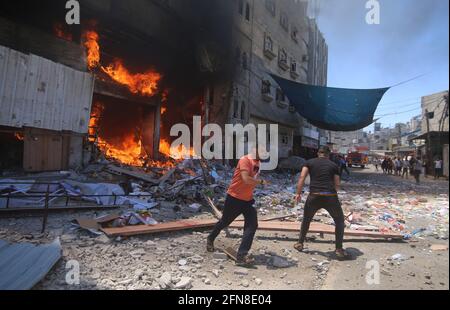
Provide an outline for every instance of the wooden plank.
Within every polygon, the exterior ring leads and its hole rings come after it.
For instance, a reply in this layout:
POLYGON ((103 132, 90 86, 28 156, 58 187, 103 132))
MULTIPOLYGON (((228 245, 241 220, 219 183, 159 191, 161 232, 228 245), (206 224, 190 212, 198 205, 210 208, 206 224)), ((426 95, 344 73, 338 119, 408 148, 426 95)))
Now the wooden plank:
POLYGON ((117 167, 112 165, 108 165, 107 169, 117 173, 119 174, 123 174, 137 179, 153 184, 159 184, 159 181, 152 178, 149 175, 142 172, 131 171, 123 168, 117 167))
MULTIPOLYGON (((300 232, 301 222, 259 222, 259 230, 266 231, 293 232, 300 232)), ((403 239, 403 235, 394 232, 384 233, 371 231, 349 230, 345 230, 345 236, 363 237, 376 238, 382 238, 403 239)), ((335 226, 329 225, 318 223, 311 223, 309 233, 335 234, 335 226)), ((238 221, 231 224, 230 228, 240 229, 244 229, 244 222, 238 221)))
POLYGON ((187 230, 191 229, 206 228, 213 227, 217 222, 217 220, 185 220, 182 221, 163 223, 151 226, 147 225, 130 226, 119 228, 102 228, 102 231, 109 236, 127 236, 142 235, 156 233, 187 230))
MULTIPOLYGON (((109 236, 127 236, 140 235, 164 232, 177 231, 202 228, 211 228, 218 222, 215 220, 186 220, 182 221, 164 223, 152 226, 147 226, 143 225, 137 226, 131 226, 120 228, 103 228, 102 230, 109 236)), ((297 222, 259 222, 259 230, 266 231, 293 232, 299 232, 301 223, 297 222)), ((362 237, 391 239, 403 239, 403 235, 393 232, 387 233, 383 233, 368 231, 345 230, 345 235, 347 236, 362 237)), ((335 230, 334 226, 317 223, 312 223, 309 233, 335 234, 335 230)), ((240 221, 236 221, 230 225, 230 228, 240 229, 244 229, 244 222, 240 221)))

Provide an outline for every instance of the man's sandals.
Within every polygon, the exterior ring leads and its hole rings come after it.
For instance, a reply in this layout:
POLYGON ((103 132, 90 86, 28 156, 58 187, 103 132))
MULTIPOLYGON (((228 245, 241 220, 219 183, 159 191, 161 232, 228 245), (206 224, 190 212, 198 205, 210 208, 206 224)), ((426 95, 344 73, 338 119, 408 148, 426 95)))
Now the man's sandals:
POLYGON ((255 263, 255 259, 249 255, 245 255, 247 256, 238 256, 236 262, 236 266, 245 267, 250 267, 254 265, 255 263))
MULTIPOLYGON (((336 250, 335 253, 336 257, 340 260, 350 260, 352 257, 350 253, 343 249, 338 249, 340 250, 336 250)), ((295 249, 300 252, 303 252, 304 248, 304 244, 300 243, 296 243, 294 246, 295 249)))

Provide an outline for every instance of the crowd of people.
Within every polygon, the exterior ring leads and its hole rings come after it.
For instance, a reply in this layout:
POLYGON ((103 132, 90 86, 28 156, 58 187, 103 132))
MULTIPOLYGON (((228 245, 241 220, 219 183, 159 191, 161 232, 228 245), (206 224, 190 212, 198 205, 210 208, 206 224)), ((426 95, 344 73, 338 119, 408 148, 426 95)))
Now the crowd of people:
MULTIPOLYGON (((420 184, 420 178, 423 173, 427 178, 428 167, 428 163, 424 160, 419 157, 413 156, 403 157, 405 158, 397 157, 392 158, 387 156, 383 160, 379 159, 376 159, 374 164, 377 171, 381 168, 384 174, 388 175, 392 175, 408 179, 410 175, 414 177, 417 184, 420 184)), ((442 159, 438 158, 434 162, 434 178, 438 179, 442 177, 443 167, 443 163, 442 159)))

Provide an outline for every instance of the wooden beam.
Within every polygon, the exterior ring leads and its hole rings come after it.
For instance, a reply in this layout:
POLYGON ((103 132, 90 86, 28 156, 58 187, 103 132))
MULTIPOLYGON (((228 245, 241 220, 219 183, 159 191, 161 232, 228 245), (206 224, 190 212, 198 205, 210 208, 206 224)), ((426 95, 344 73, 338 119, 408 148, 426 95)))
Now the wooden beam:
MULTIPOLYGON (((189 220, 165 223, 159 224, 152 226, 141 225, 137 226, 129 226, 121 228, 104 228, 101 230, 109 236, 127 236, 142 235, 156 233, 187 230, 203 228, 212 228, 217 222, 217 220, 189 220)), ((259 230, 265 231, 294 232, 298 233, 300 230, 301 223, 297 222, 259 222, 259 230)), ((345 236, 362 237, 385 239, 395 239, 400 240, 404 238, 401 234, 393 232, 383 233, 379 232, 367 231, 345 230, 345 236)), ((335 228, 334 226, 317 223, 312 223, 309 233, 335 234, 335 228)), ((244 228, 244 221, 236 221, 230 225, 230 228, 240 229, 244 228)))
POLYGON ((110 164, 107 168, 108 171, 109 169, 112 173, 116 173, 120 175, 126 175, 149 183, 152 184, 156 185, 160 183, 159 181, 154 179, 147 174, 142 172, 131 171, 123 168, 118 167, 111 165, 110 164))
POLYGON ((131 236, 167 232, 188 230, 192 229, 207 228, 213 227, 217 222, 217 220, 185 220, 182 221, 163 223, 151 226, 146 225, 130 226, 119 228, 102 228, 102 231, 109 236, 131 236))

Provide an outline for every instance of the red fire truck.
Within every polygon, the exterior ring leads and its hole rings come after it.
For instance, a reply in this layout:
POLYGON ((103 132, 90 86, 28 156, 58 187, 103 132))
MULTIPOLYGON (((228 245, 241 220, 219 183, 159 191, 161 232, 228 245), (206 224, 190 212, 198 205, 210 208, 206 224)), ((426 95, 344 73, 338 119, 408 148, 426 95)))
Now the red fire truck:
POLYGON ((353 151, 355 152, 349 152, 347 156, 347 163, 349 167, 358 166, 359 166, 364 169, 366 165, 370 164, 369 163, 369 159, 368 155, 358 151, 353 151))

